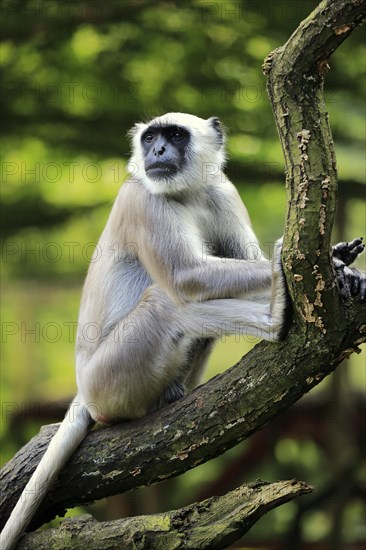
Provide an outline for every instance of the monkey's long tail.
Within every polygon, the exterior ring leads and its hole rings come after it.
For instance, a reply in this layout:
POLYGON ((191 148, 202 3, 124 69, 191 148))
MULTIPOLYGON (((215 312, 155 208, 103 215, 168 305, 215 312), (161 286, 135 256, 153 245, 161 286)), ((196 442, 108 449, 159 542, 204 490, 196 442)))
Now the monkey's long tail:
POLYGON ((83 402, 76 396, 58 430, 52 439, 46 451, 32 476, 24 489, 3 530, 0 535, 0 550, 12 550, 34 515, 54 479, 79 445, 87 434, 92 423, 92 419, 83 402))

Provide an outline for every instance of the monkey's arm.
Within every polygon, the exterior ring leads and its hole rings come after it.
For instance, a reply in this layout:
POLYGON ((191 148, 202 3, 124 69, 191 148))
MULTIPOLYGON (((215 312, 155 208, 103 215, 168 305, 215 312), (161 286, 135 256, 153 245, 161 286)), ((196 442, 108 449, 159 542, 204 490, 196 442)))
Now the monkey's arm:
POLYGON ((156 201, 155 207, 146 210, 145 215, 146 221, 144 227, 140 228, 139 251, 139 259, 153 280, 162 288, 166 289, 171 297, 181 302, 200 301, 218 298, 229 298, 242 297, 247 294, 266 289, 271 286, 271 263, 263 256, 256 259, 247 260, 234 258, 221 258, 206 253, 207 246, 197 233, 194 227, 189 225, 179 211, 173 211, 170 203, 156 201), (148 216, 153 209, 154 215, 148 216))

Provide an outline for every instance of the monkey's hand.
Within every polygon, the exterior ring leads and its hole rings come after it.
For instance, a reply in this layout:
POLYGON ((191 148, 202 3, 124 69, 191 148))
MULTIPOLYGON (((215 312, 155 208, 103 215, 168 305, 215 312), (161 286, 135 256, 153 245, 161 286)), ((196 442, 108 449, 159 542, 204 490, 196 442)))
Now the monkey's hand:
POLYGON ((357 238, 349 243, 343 242, 336 245, 332 248, 333 264, 336 272, 339 289, 341 294, 345 299, 356 298, 361 302, 364 302, 366 298, 366 273, 354 268, 347 267, 366 249, 362 238, 357 238))
POLYGON ((363 237, 357 238, 350 242, 351 243, 343 242, 339 243, 332 247, 332 251, 333 261, 336 269, 342 264, 348 266, 353 263, 358 256, 360 254, 364 251, 365 247, 363 243, 363 237))

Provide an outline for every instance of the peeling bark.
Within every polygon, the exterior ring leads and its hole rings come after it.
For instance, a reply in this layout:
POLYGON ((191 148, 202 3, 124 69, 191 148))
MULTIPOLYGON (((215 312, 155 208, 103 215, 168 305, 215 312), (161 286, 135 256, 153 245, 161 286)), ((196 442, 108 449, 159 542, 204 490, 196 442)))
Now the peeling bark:
POLYGON ((323 94, 324 75, 329 71, 329 56, 365 18, 365 0, 322 1, 311 15, 301 23, 285 45, 271 53, 265 61, 263 68, 268 78, 267 88, 273 109, 285 159, 288 196, 283 258, 289 290, 292 297, 298 328, 310 338, 321 340, 327 335, 326 341, 338 339, 348 321, 343 315, 344 306, 339 296, 329 256, 333 223, 337 197, 337 176, 335 152, 323 94))

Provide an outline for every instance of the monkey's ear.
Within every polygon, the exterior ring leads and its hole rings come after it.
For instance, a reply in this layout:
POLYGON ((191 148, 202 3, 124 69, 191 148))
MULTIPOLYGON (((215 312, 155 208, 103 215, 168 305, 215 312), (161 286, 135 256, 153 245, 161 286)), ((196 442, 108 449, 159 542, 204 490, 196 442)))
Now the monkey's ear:
POLYGON ((213 129, 215 130, 217 138, 217 142, 220 148, 225 142, 226 136, 226 132, 224 127, 222 123, 218 117, 209 117, 208 122, 213 129))
POLYGON ((139 122, 141 123, 135 123, 133 127, 127 132, 127 136, 131 139, 133 139, 138 133, 142 133, 142 132, 146 126, 146 124, 139 122))

